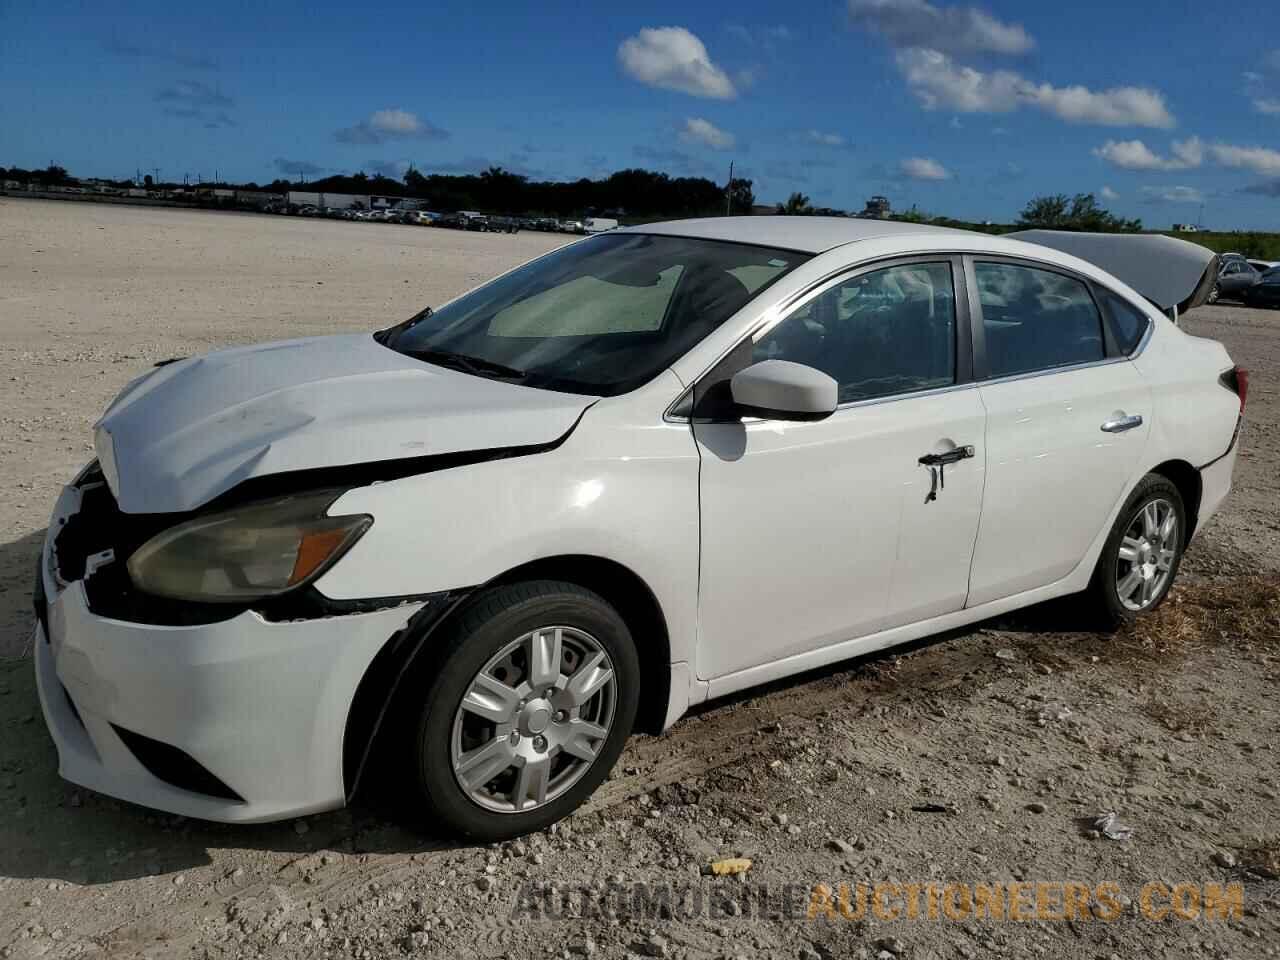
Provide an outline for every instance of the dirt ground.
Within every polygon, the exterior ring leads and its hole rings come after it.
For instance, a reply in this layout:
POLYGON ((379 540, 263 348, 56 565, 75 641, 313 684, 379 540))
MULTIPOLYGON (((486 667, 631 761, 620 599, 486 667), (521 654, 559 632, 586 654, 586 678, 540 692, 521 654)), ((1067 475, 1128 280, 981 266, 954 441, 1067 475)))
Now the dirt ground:
POLYGON ((232 344, 382 326, 563 241, 550 235, 494 236, 418 228, 0 198, 0 658, 0 957, 17 957, 791 957, 1244 958, 1280 955, 1280 627, 1275 596, 1280 556, 1280 315, 1224 304, 1186 317, 1189 331, 1220 339, 1253 376, 1236 486, 1222 514, 1200 533, 1188 554, 1179 591, 1145 633, 1103 637, 1073 628, 1070 603, 1045 607, 898 653, 823 671, 697 711, 662 737, 636 737, 588 807, 555 829, 511 844, 469 847, 407 832, 364 807, 272 826, 228 827, 163 815, 79 790, 59 780, 28 660, 32 568, 56 491, 90 455, 90 426, 114 393, 157 360, 232 344), (1000 885, 1030 899, 1034 920, 928 910, 928 885, 1000 885), (1183 918, 1162 909, 1176 884, 1243 884, 1242 915, 1213 920, 1183 892, 1183 918), (809 913, 816 885, 885 885, 884 910, 809 913), (1113 841, 1078 820, 1113 810, 1133 834, 1113 841), (734 878, 705 877, 706 864, 731 855, 751 858, 751 870, 734 878), (1091 906, 1061 920, 1063 883, 1082 883, 1091 906), (921 887, 918 917, 904 909, 921 887))

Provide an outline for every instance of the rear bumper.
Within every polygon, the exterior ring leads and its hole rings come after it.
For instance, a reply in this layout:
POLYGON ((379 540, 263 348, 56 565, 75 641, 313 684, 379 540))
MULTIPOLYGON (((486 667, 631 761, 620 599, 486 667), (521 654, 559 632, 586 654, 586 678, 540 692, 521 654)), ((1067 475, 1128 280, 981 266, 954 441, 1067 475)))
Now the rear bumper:
MULTIPOLYGON (((52 532, 42 555, 39 574, 46 605, 37 630, 35 665, 43 714, 57 748, 60 774, 70 781, 121 799, 191 817, 230 822, 266 821, 336 808, 344 804, 343 737, 352 700, 362 676, 379 649, 425 604, 413 603, 369 613, 276 623, 248 611, 219 623, 179 626, 140 624, 99 616, 89 608, 83 582, 60 583, 51 556, 52 532), (180 752, 229 789, 223 797, 178 786, 156 774, 156 764, 137 752, 138 739, 135 733, 180 752)), ((59 500, 50 529, 54 532, 79 506, 79 492, 68 487, 59 500)))
POLYGON ((1201 498, 1196 528, 1198 532, 1214 516, 1225 500, 1231 488, 1232 477, 1243 431, 1243 421, 1238 426, 1232 441, 1232 445, 1226 454, 1201 468, 1201 498))

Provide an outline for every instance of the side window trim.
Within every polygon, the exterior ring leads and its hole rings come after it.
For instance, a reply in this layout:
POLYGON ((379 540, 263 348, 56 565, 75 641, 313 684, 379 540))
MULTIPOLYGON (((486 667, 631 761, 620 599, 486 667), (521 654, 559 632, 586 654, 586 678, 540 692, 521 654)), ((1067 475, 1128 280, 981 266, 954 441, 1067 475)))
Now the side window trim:
POLYGON ((1100 302, 1095 283, 1089 278, 1064 267, 1041 261, 1003 255, 967 254, 963 257, 966 279, 966 290, 970 303, 971 335, 973 343, 974 380, 980 383, 992 383, 1036 377, 1129 359, 1118 350, 1107 312, 1100 302), (991 376, 985 336, 985 323, 976 276, 976 266, 978 262, 1004 264, 1057 274, 1080 283, 1085 287, 1099 317, 1104 346, 1104 355, 1102 359, 1042 368, 998 377, 991 376))
POLYGON ((831 289, 863 275, 900 266, 945 263, 951 266, 955 316, 954 333, 955 380, 947 386, 840 403, 838 409, 864 404, 878 403, 961 388, 975 382, 970 298, 965 284, 971 282, 972 270, 966 268, 966 255, 954 252, 939 251, 930 253, 899 255, 864 262, 826 276, 778 304, 767 319, 763 319, 727 350, 672 403, 663 419, 679 421, 718 422, 721 418, 698 412, 733 375, 751 363, 751 348, 757 339, 788 318, 793 312, 831 289))

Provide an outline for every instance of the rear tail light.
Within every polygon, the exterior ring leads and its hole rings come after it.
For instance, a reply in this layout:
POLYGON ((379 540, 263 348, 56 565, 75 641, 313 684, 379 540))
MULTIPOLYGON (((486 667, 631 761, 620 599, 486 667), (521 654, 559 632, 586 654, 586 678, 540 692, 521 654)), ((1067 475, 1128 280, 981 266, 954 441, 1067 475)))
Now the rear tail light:
POLYGON ((1244 411, 1247 399, 1249 383, 1249 374, 1247 369, 1238 365, 1220 375, 1219 381, 1222 385, 1239 396, 1240 413, 1244 411))

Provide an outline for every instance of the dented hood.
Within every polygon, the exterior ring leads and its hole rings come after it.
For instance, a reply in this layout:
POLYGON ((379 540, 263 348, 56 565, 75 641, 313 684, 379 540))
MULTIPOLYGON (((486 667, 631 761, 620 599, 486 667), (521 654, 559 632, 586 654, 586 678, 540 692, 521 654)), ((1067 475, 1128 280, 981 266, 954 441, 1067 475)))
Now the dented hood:
POLYGON ((128 385, 95 426, 95 448, 108 483, 126 513, 180 512, 195 509, 246 480, 285 472, 551 443, 566 433, 594 398, 515 385, 427 364, 387 349, 367 334, 305 339, 227 350, 167 364, 128 385))

